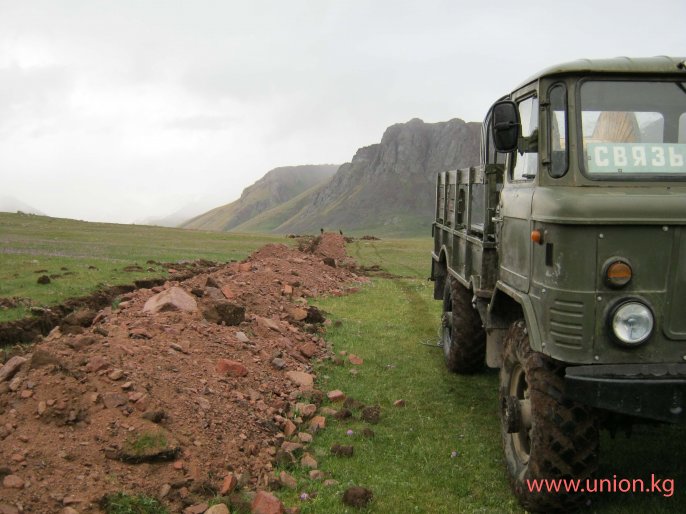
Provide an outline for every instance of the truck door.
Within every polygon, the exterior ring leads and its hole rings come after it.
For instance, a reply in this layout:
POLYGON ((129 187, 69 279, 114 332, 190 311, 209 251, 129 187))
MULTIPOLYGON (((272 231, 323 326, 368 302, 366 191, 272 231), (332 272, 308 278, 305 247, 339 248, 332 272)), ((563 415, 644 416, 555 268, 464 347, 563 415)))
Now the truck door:
POLYGON ((531 207, 538 168, 537 138, 538 134, 538 98, 531 93, 516 101, 521 119, 521 133, 523 143, 518 151, 512 152, 509 156, 505 185, 500 196, 499 215, 502 225, 499 231, 499 279, 514 288, 528 293, 530 279, 531 259, 531 207))

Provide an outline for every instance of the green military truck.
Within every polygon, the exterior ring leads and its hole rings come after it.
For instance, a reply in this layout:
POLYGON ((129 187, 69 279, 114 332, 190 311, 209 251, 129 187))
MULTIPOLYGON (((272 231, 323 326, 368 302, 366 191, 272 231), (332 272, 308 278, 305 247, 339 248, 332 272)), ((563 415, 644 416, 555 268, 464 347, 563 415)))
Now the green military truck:
POLYGON ((685 421, 686 371, 686 61, 682 58, 655 58, 583 60, 551 67, 531 78, 492 106, 483 123, 480 166, 438 174, 431 278, 435 283, 434 298, 442 301, 442 343, 448 368, 459 373, 473 373, 486 366, 500 368, 500 411, 505 460, 515 495, 526 509, 543 512, 578 505, 583 495, 530 491, 531 479, 590 478, 598 465, 598 428, 621 426, 638 418, 676 423, 685 421))

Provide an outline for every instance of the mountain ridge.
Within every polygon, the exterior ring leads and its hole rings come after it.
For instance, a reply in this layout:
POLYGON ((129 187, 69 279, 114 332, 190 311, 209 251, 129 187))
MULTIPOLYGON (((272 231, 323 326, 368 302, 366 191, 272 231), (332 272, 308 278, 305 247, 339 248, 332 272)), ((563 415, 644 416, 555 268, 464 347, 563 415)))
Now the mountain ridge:
POLYGON ((481 123, 464 121, 458 118, 436 123, 427 123, 416 117, 407 122, 391 125, 384 131, 380 142, 358 148, 350 162, 340 165, 330 178, 290 196, 284 201, 274 201, 268 208, 253 199, 273 196, 265 186, 267 175, 245 190, 239 201, 212 210, 183 225, 185 227, 232 231, 286 233, 315 233, 321 230, 344 231, 353 235, 372 232, 381 235, 404 236, 427 235, 432 222, 435 198, 434 188, 437 172, 476 165, 479 160, 481 123), (250 215, 238 215, 236 204, 245 198, 252 199, 250 215), (229 222, 199 225, 205 219, 228 215, 232 217, 229 222))

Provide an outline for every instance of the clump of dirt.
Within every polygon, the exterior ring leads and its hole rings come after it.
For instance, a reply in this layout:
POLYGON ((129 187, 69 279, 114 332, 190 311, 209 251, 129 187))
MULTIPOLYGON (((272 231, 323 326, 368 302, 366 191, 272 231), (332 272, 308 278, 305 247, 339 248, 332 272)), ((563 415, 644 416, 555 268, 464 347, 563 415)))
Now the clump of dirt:
MULTIPOLYGON (((78 513, 99 512, 98 503, 103 497, 123 491, 160 498, 174 513, 206 501, 214 495, 265 488, 274 482, 276 460, 287 461, 307 437, 298 438, 299 432, 314 432, 323 425, 316 407, 323 393, 313 390, 311 360, 327 357, 330 352, 321 334, 324 317, 307 304, 310 297, 348 294, 369 280, 344 267, 324 265, 322 253, 306 253, 273 243, 255 252, 245 261, 215 267, 210 271, 149 288, 120 292, 113 306, 74 313, 71 321, 53 329, 48 336, 0 368, 0 460, 3 466, 0 507, 8 511, 15 508, 30 512, 59 512, 67 505, 78 513), (205 312, 224 312, 227 303, 236 307, 226 319, 205 316, 205 312)), ((323 233, 318 247, 346 263, 342 237, 323 233)))

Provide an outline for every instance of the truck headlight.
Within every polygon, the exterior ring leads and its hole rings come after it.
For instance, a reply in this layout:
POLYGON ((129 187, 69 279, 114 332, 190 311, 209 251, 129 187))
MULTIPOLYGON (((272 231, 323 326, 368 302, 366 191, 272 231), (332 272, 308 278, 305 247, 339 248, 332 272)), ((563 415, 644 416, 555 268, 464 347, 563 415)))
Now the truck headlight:
POLYGON ((613 333, 618 342, 627 346, 636 346, 646 341, 652 333, 654 325, 654 318, 652 312, 648 306, 640 302, 631 300, 619 304, 613 311, 611 315, 610 321, 613 333))

